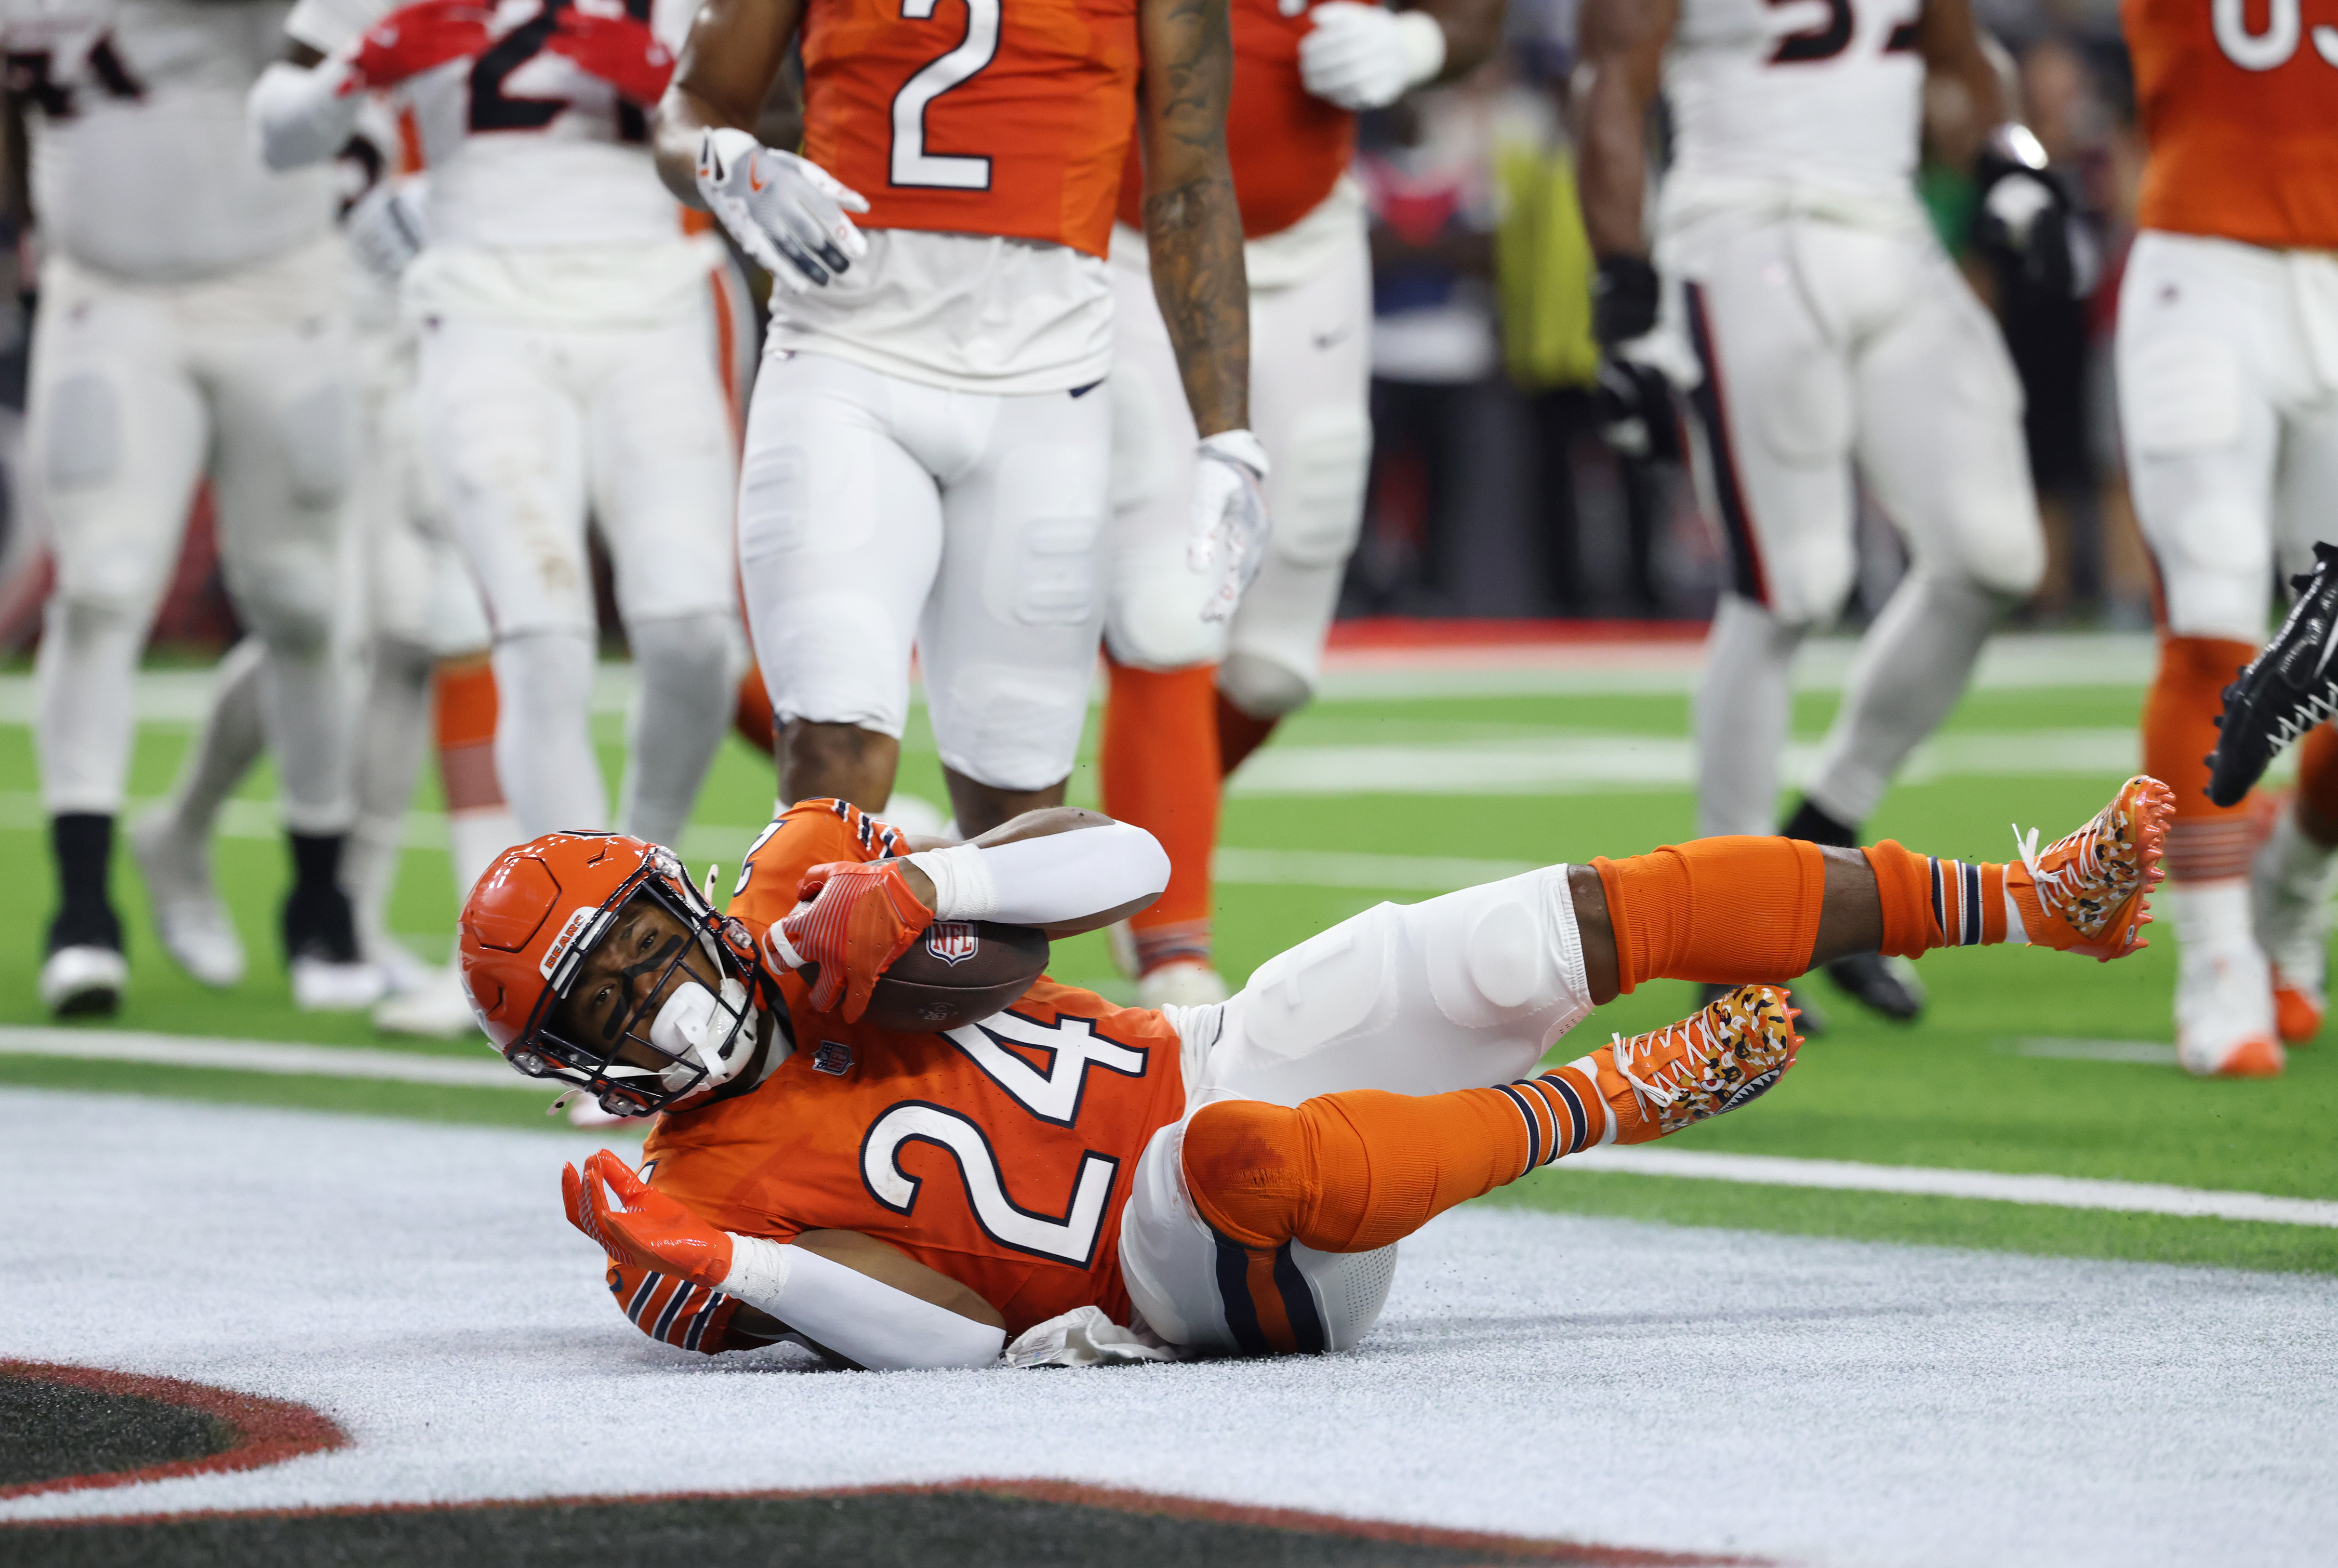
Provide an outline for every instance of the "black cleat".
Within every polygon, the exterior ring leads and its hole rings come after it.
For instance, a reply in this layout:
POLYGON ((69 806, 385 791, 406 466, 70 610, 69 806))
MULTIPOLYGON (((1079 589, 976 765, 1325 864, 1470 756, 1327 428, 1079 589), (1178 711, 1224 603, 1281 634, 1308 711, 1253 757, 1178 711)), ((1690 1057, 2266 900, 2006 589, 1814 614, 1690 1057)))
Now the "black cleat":
POLYGON ((2228 808, 2239 804, 2278 753, 2338 710, 2338 548, 2317 541, 2315 571, 2292 580, 2297 600, 2275 636, 2224 691, 2219 740, 2207 760, 2211 775, 2207 793, 2215 805, 2228 808))
POLYGON ((1870 1010, 1896 1022, 1911 1022, 1920 1016, 1927 999, 1927 991, 1911 965, 1873 953, 1842 958, 1825 965, 1825 972, 1835 985, 1870 1010))
MULTIPOLYGON (((1795 1011, 1794 1030, 1806 1040, 1821 1036, 1828 1033, 1827 1014, 1814 1004, 1806 985, 1786 990, 1787 1004, 1795 1011)), ((1721 998, 1734 995, 1741 987, 1708 983, 1700 987, 1701 1004, 1708 1005, 1721 998)))

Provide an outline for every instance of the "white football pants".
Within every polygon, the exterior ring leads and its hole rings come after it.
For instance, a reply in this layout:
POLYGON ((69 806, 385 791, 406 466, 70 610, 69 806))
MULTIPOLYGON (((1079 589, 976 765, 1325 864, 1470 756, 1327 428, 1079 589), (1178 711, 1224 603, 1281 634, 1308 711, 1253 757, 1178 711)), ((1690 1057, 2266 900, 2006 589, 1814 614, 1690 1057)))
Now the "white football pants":
POLYGON ((1029 395, 982 395, 914 382, 819 352, 778 352, 767 358, 752 394, 738 507, 739 556, 752 641, 778 720, 846 724, 899 738, 906 725, 912 643, 918 651, 934 736, 943 762, 960 775, 999 790, 1029 791, 1052 787, 1070 774, 1086 714, 1104 610, 1098 585, 1111 413, 1103 387, 1029 395))
POLYGON ((44 802, 50 813, 121 811, 133 734, 134 666, 174 564, 195 484, 210 472, 224 580, 240 618, 263 645, 261 717, 280 766, 283 820, 291 831, 322 835, 346 830, 350 818, 341 665, 335 637, 341 521, 355 440, 353 371, 344 318, 341 242, 332 238, 229 275, 180 286, 127 285, 103 279, 57 255, 44 263, 29 397, 31 489, 50 521, 58 574, 36 662, 37 724, 44 802))
POLYGON ((1998 328, 1929 233, 1898 233, 1748 213, 1711 217, 1666 240, 1666 324, 1695 353, 1693 466, 1707 514, 1719 523, 1732 567, 1697 699, 1700 834, 1771 831, 1793 656, 1804 633, 1837 615, 1853 579, 1853 463, 1909 546, 1911 572, 1868 637, 1810 796, 1832 814, 1854 825, 1871 813, 1902 761, 1954 705, 2001 602, 2032 591, 2046 560, 2021 429, 2022 391, 1998 328))
POLYGON ((610 814, 588 720, 598 632, 585 531, 588 511, 612 559, 618 611, 634 652, 642 694, 633 718, 621 828, 663 844, 677 838, 731 714, 735 644, 735 575, 728 525, 734 477, 732 426, 712 299, 658 327, 549 328, 441 314, 424 322, 419 358, 419 416, 427 466, 454 536, 486 603, 500 700, 495 760, 522 834, 607 827, 610 814))
MULTIPOLYGON (((1196 1211, 1184 1182, 1181 1153, 1184 1129, 1194 1112, 1221 1099, 1251 1099, 1292 1107, 1313 1096, 1363 1088, 1422 1096, 1528 1077, 1551 1046, 1593 1008, 1566 866, 1557 866, 1410 906, 1381 904, 1267 961, 1232 1000, 1213 1006, 1165 1010, 1184 1041, 1183 1062, 1189 1091, 1186 1118, 1154 1135, 1138 1163, 1118 1245, 1125 1280, 1135 1306, 1154 1330, 1175 1344, 1234 1349, 1221 1289, 1218 1240, 1196 1211)), ((1376 1321, 1393 1272, 1395 1246, 1361 1254, 1321 1253, 1294 1243, 1290 1253, 1315 1303, 1327 1350, 1351 1348, 1376 1321)))
POLYGON ((1115 330, 1111 573, 1105 638, 1115 658, 1123 663, 1164 671, 1218 662, 1217 685, 1235 706, 1257 718, 1275 717, 1303 706, 1313 694, 1345 564, 1358 539, 1371 446, 1369 404, 1370 283, 1367 239, 1361 207, 1351 242, 1312 276, 1289 287, 1252 289, 1250 296, 1252 427, 1266 448, 1272 468, 1265 488, 1273 531, 1268 556, 1229 622, 1203 623, 1199 613, 1216 580, 1185 565, 1196 430, 1140 243, 1114 246, 1115 330))
POLYGON ((2146 230, 2134 242, 2122 286, 2115 349, 2122 427, 2137 521, 2156 563, 2172 633, 2262 643, 2266 636, 2273 572, 2309 570, 2313 542, 2338 540, 2338 258, 2325 253, 2284 252, 2210 238, 2146 230))

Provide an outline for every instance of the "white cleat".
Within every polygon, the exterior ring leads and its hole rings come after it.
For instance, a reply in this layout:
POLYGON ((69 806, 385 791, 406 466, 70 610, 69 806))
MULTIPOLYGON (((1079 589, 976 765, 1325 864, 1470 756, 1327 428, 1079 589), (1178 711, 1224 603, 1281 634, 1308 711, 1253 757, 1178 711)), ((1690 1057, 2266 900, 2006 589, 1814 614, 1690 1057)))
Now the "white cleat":
POLYGON ((2251 879, 2252 911, 2255 937, 2271 962, 2277 1031, 2282 1041, 2296 1044, 2311 1040, 2319 1031, 2327 1008, 2325 987, 2329 919, 2327 901, 2338 872, 2338 857, 2309 839, 2298 827, 2294 808, 2285 803, 2254 863, 2251 879))
POLYGON ((293 1001, 299 1010, 319 1012, 356 1012, 372 1007, 383 996, 385 983, 384 972, 377 965, 361 962, 336 962, 319 957, 303 956, 292 959, 290 965, 293 1001))
POLYGON ((2279 1075, 2286 1061, 2276 1036, 2270 965, 2251 932, 2247 881, 2236 878, 2165 885, 2160 896, 2178 937, 2178 970, 2173 1011, 2179 1065, 2197 1076, 2257 1077, 2279 1075))
POLYGON ((1206 963, 1188 960, 1165 964, 1141 977, 1138 984, 1138 1005, 1148 1008, 1169 1006, 1198 1006, 1224 1002, 1230 995, 1224 979, 1206 963))
POLYGON ((51 1014, 61 1017, 112 1014, 117 1011, 128 980, 127 962, 120 950, 98 946, 67 946, 52 952, 44 961, 39 979, 40 999, 51 1014))
POLYGON ((423 970, 414 984, 396 985, 375 1005, 371 1018, 377 1029, 385 1033, 447 1039, 459 1039, 478 1030, 477 1019, 453 965, 423 970))
POLYGON ((246 952, 227 908, 218 896, 211 874, 206 846, 183 839, 166 808, 148 813, 134 825, 128 835, 130 847, 148 891, 158 936, 166 952, 189 975, 206 986, 223 989, 239 985, 246 971, 246 952))

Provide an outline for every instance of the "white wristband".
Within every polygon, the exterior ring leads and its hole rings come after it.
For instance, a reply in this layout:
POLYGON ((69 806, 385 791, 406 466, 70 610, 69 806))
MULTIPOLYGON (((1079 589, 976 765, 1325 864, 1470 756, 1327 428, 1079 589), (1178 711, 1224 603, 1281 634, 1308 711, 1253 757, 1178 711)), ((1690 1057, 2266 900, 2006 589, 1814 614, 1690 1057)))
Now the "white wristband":
POLYGON ((1397 13, 1394 20, 1404 57, 1408 83, 1416 87, 1434 80, 1444 68, 1449 45, 1443 27, 1432 15, 1420 9, 1397 13))
POLYGON ((823 1347, 870 1370, 987 1366, 997 1361, 1005 1345, 1004 1329, 985 1325, 899 1289, 804 1248, 731 1232, 733 1248, 731 1269, 720 1287, 723 1292, 762 1311, 823 1347))
POLYGON ((915 853, 906 858, 928 876, 935 888, 934 916, 937 920, 984 920, 991 917, 998 905, 998 891, 982 849, 971 843, 915 853))
POLYGON ((362 93, 344 91, 350 68, 344 59, 334 55, 308 69, 282 61, 271 62, 258 76, 247 97, 247 113, 264 164, 280 172, 330 160, 349 140, 365 99, 362 93))
POLYGON ((1200 447, 1219 456, 1243 464, 1262 482, 1268 476, 1271 467, 1265 448, 1254 433, 1247 429, 1234 429, 1216 433, 1199 441, 1200 447))

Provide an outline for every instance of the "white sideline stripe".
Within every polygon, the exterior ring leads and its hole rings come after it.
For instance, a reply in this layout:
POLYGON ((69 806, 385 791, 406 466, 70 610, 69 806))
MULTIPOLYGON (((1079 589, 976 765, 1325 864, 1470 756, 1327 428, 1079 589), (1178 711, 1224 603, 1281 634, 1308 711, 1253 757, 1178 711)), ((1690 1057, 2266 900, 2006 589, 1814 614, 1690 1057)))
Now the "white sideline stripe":
POLYGON ((527 1080, 499 1061, 467 1060, 365 1047, 340 1047, 173 1035, 151 1033, 0 1025, 0 1055, 30 1055, 362 1080, 388 1081, 454 1087, 526 1091, 539 1095, 556 1091, 558 1085, 527 1080))
POLYGON ((1430 892, 1452 891, 1537 870, 1539 863, 1523 860, 1221 848, 1213 853, 1212 873, 1218 882, 1248 885, 1373 888, 1430 892))
POLYGON ((2150 1042, 2048 1037, 2028 1037, 2006 1042, 2003 1048, 2018 1054, 2037 1058, 2086 1060, 2156 1065, 2177 1065, 2178 1058, 2174 1044, 2150 1042))
MULTIPOLYGON (((2048 1206, 2338 1228, 2338 1202, 2114 1181, 1884 1165, 1833 1161, 1639 1148, 1595 1148, 1569 1157, 1559 1169, 1833 1190, 1882 1191, 2048 1206)), ((177 1036, 137 1032, 0 1026, 0 1054, 34 1055, 521 1091, 541 1094, 548 1086, 524 1079, 500 1064, 379 1050, 177 1036)))
POLYGON ((1641 1146, 1596 1148, 1567 1158, 1557 1169, 1577 1168, 1609 1172, 1833 1190, 1889 1192, 2061 1207, 2338 1229, 2338 1202, 2117 1181, 1874 1164, 1822 1160, 1652 1149, 1641 1146))

